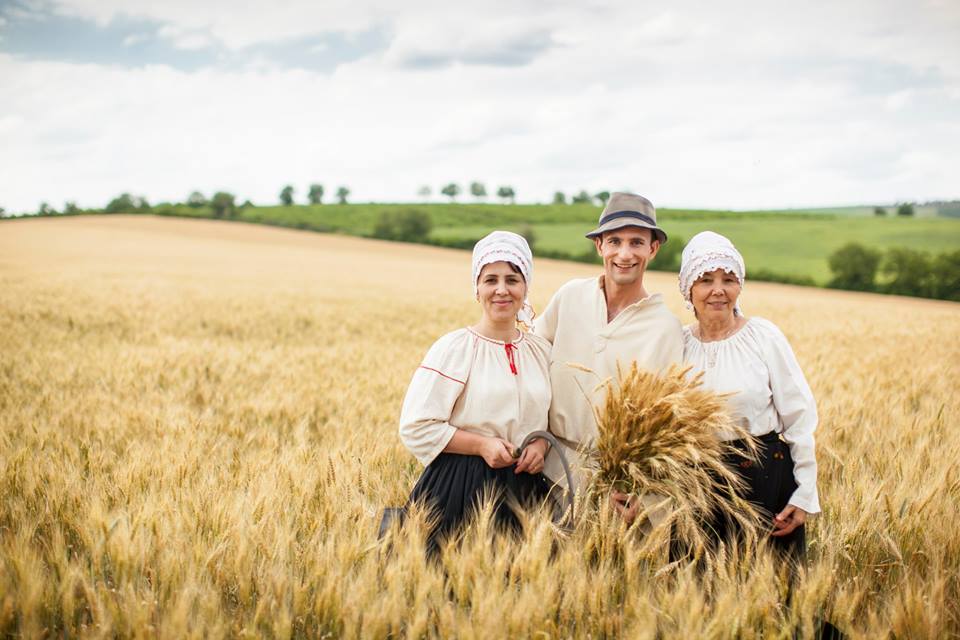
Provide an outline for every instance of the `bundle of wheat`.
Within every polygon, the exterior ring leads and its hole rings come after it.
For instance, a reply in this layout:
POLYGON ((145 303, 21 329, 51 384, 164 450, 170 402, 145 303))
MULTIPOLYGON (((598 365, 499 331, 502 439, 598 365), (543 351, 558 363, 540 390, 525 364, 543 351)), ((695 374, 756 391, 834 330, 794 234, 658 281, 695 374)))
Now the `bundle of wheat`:
POLYGON ((596 495, 604 495, 613 490, 644 496, 662 496, 660 501, 645 500, 646 508, 637 516, 640 522, 648 521, 655 512, 665 516, 656 526, 670 526, 673 540, 698 558, 709 546, 709 523, 719 518, 729 518, 743 533, 745 542, 755 542, 759 516, 751 504, 741 498, 742 480, 724 461, 725 456, 734 452, 731 436, 747 443, 751 454, 757 453, 752 438, 726 411, 726 397, 703 389, 701 385, 702 375, 688 376, 689 370, 673 367, 662 375, 640 369, 634 363, 628 371, 618 370, 618 380, 608 380, 606 401, 595 409, 598 428, 598 437, 592 461, 594 467, 593 488, 596 495))

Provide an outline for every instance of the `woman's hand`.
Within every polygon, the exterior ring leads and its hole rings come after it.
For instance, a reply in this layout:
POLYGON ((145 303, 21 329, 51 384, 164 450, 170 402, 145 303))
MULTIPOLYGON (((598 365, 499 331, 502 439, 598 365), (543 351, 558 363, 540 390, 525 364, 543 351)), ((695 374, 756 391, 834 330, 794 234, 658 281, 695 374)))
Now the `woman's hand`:
POLYGON ((490 468, 503 468, 512 465, 515 461, 512 454, 513 448, 512 444, 499 438, 491 437, 484 437, 483 441, 480 443, 479 454, 490 468))
POLYGON ((515 473, 519 473, 524 472, 534 474, 542 472, 544 467, 544 462, 548 447, 547 441, 542 438, 537 438, 528 444, 521 454, 516 466, 515 473))
POLYGON ((774 529, 771 535, 775 537, 780 537, 785 536, 791 533, 798 527, 804 524, 806 520, 807 514, 804 510, 793 505, 789 505, 773 518, 774 529))
POLYGON ((613 489, 610 495, 610 500, 611 504, 617 513, 623 518, 627 525, 632 524, 638 515, 640 504, 640 500, 636 497, 613 489))

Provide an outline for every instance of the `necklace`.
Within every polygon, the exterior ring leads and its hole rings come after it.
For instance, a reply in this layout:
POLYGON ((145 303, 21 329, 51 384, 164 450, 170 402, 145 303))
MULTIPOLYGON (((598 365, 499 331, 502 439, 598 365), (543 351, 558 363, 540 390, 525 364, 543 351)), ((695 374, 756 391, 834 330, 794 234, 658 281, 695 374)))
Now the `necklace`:
POLYGON ((711 368, 716 365, 717 355, 720 347, 720 343, 728 338, 735 333, 738 328, 739 323, 735 321, 732 327, 718 338, 707 342, 703 342, 702 337, 702 327, 700 332, 701 342, 707 355, 707 367, 711 368))

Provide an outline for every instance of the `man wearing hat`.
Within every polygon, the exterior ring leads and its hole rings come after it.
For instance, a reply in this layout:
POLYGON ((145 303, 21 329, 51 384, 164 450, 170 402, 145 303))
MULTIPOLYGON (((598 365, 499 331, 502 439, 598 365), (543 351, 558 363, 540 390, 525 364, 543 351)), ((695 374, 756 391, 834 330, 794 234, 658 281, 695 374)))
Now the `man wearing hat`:
MULTIPOLYGON (((552 342, 550 373, 553 396, 549 416, 550 429, 565 447, 568 460, 583 463, 576 451, 592 447, 597 435, 593 406, 603 402, 601 382, 617 375, 617 364, 628 366, 633 361, 646 370, 660 371, 683 360, 682 324, 666 307, 660 294, 648 294, 643 279, 646 268, 668 236, 657 224, 655 208, 649 200, 636 194, 618 192, 612 194, 600 216, 598 227, 585 236, 593 241, 603 261, 603 272, 598 278, 573 279, 560 288, 534 323, 534 332, 552 342), (592 374, 569 364, 574 363, 590 369, 592 374)), ((564 475, 557 455, 547 457, 544 473, 553 480, 562 483, 564 475)), ((619 493, 612 499, 618 510, 630 519, 636 508, 635 500, 625 512, 627 497, 619 493)), ((580 485, 584 479, 582 472, 577 474, 580 485)))

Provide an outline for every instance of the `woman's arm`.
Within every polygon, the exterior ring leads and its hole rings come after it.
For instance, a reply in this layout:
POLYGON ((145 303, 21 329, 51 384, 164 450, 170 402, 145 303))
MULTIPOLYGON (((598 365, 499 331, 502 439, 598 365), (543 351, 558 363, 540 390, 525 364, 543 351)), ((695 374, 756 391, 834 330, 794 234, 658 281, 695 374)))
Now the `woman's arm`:
MULTIPOLYGON (((814 433, 818 423, 816 402, 793 351, 784 335, 772 323, 768 323, 768 341, 766 352, 773 401, 782 427, 782 437, 788 444, 794 464, 794 475, 797 487, 787 503, 808 514, 820 512, 817 484, 817 465, 815 455, 814 433)), ((788 514, 786 509, 780 515, 787 519, 795 510, 788 514)))
POLYGON ((499 438, 485 436, 460 429, 456 429, 443 451, 447 453, 481 456, 490 468, 501 468, 509 466, 515 462, 512 453, 513 445, 499 438))

